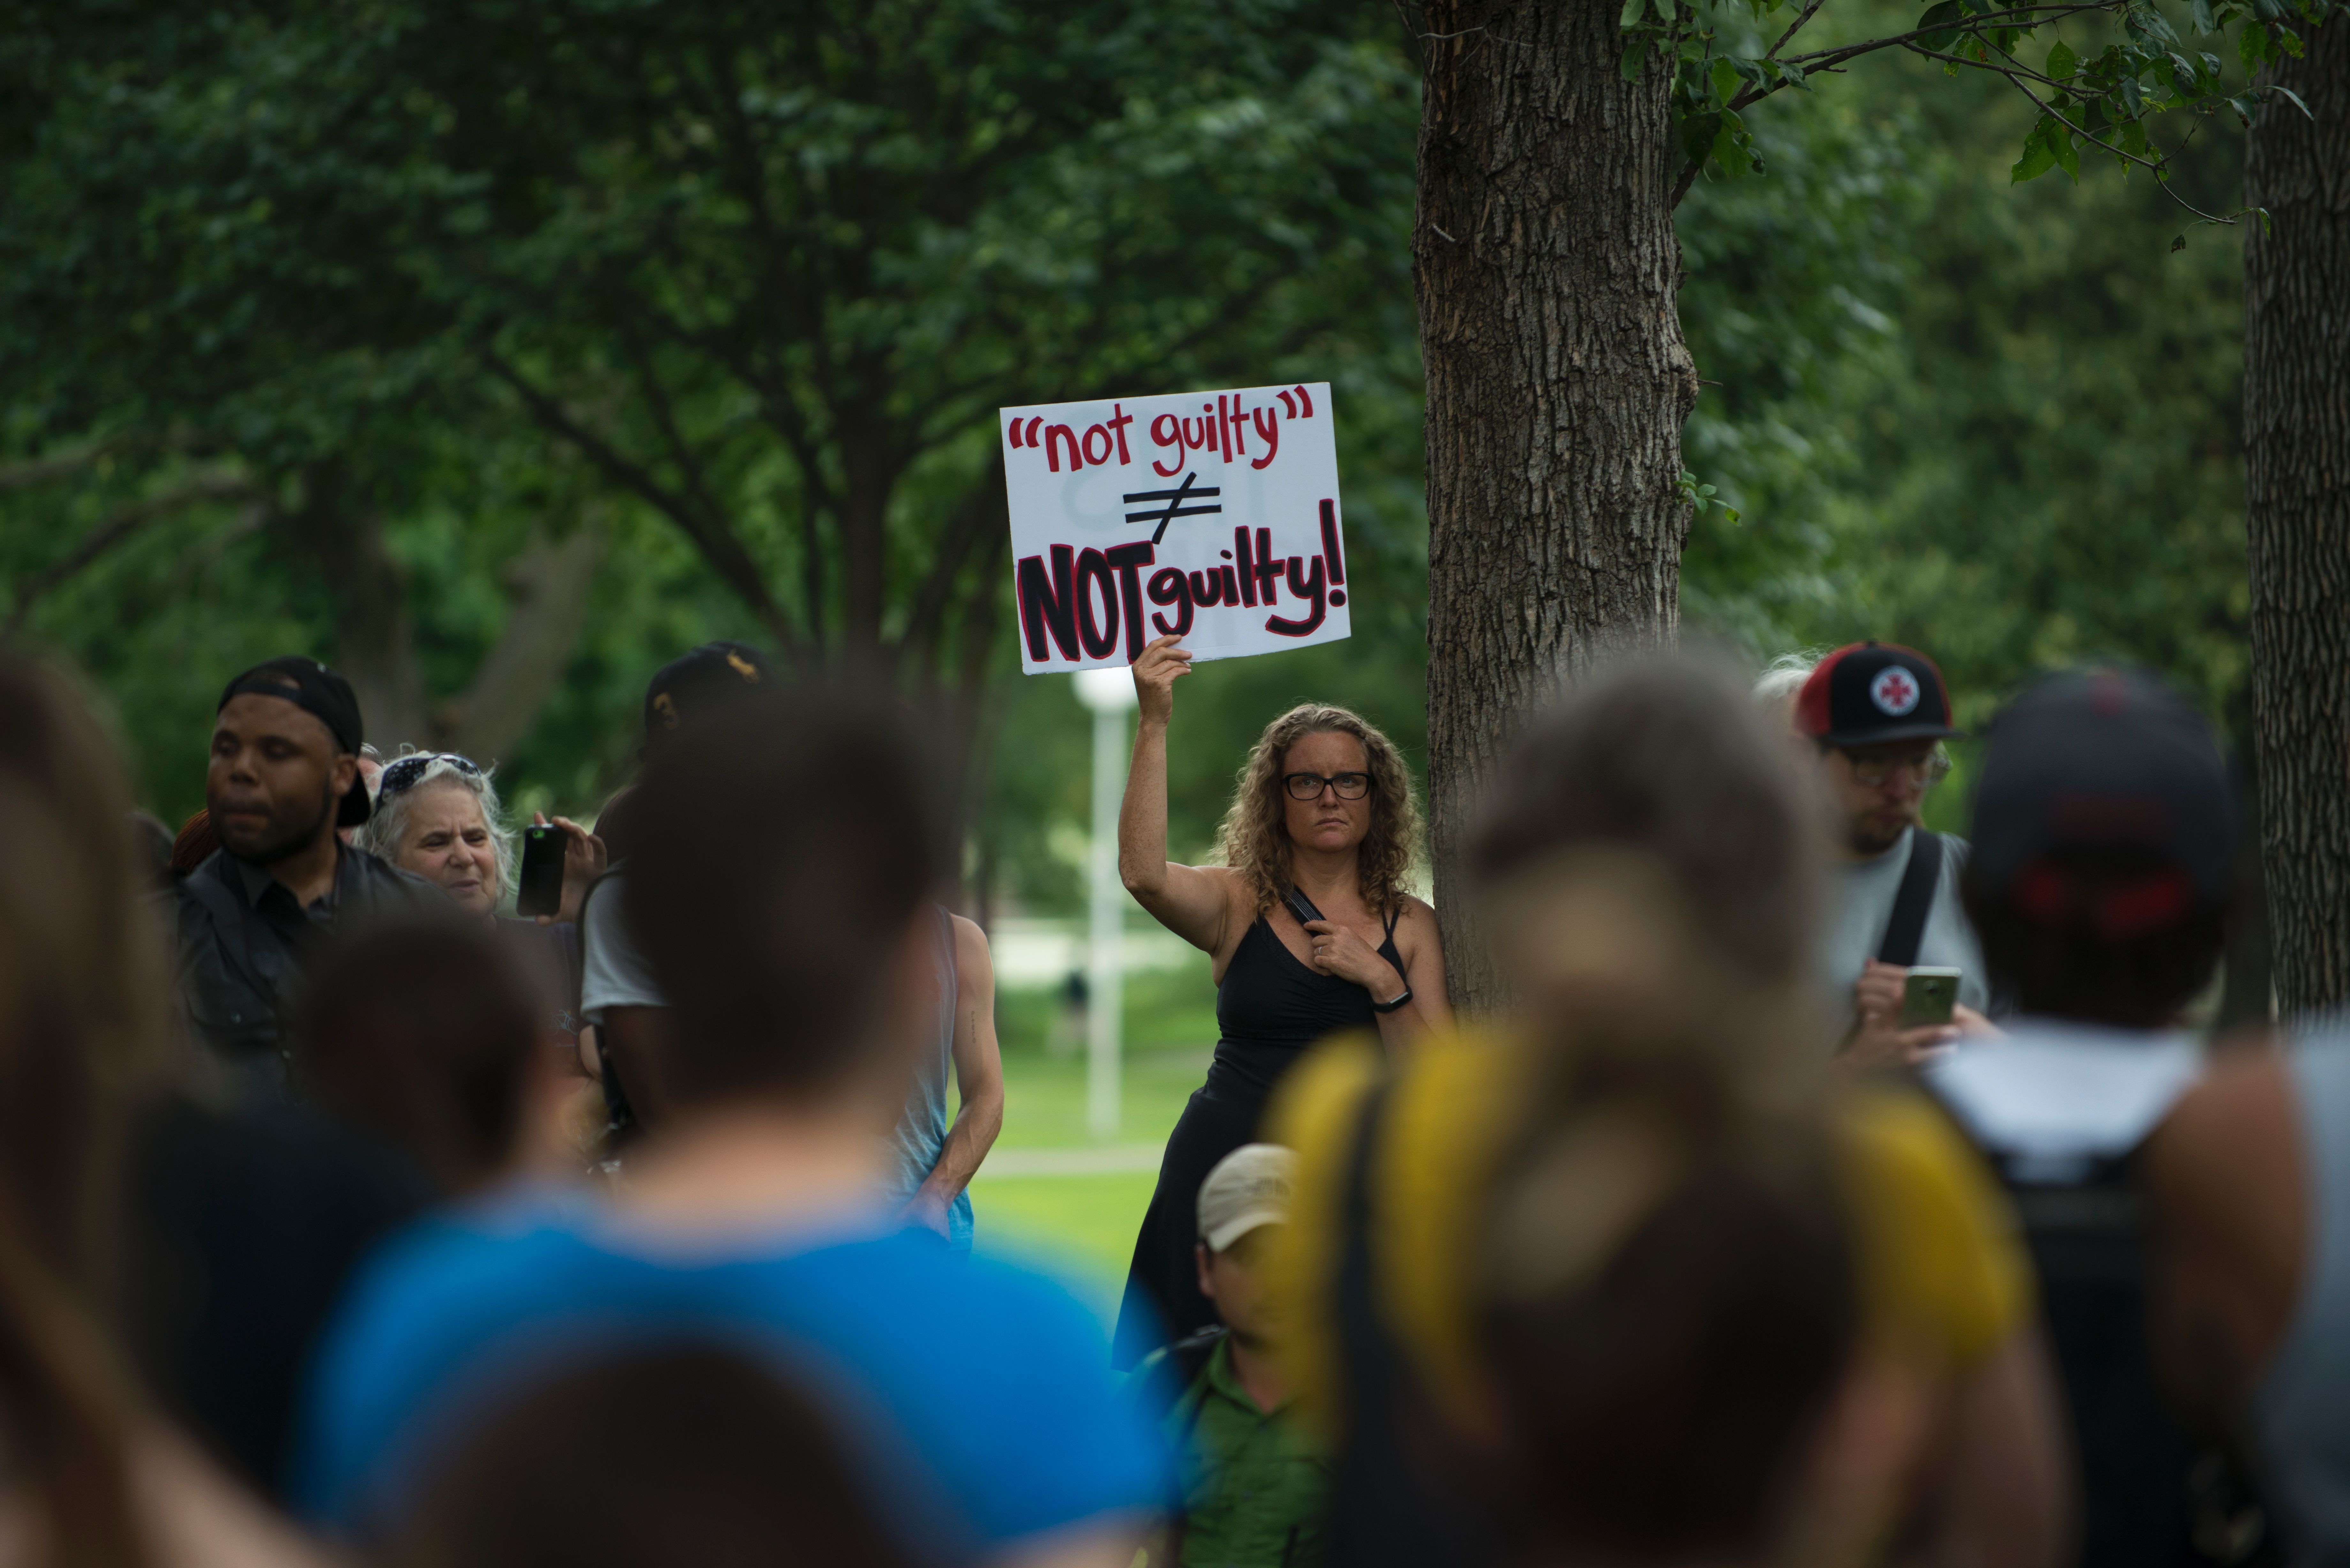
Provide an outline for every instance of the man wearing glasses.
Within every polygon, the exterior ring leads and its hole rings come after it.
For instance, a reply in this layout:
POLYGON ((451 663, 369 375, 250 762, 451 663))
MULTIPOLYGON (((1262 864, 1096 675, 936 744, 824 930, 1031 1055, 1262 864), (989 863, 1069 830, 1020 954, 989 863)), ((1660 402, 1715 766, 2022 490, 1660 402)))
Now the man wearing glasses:
POLYGON ((1841 648, 1821 660, 1796 691, 1789 717, 1820 781, 1837 869, 1829 879, 1820 955, 1832 994, 1836 1037, 1856 1056, 1910 1061, 1981 1023, 1987 999, 1981 950, 1959 902, 1957 877, 1968 847, 1961 838, 1929 832, 1920 822, 1925 795, 1950 770, 1941 742, 1957 736, 1943 680, 1932 660, 1912 649, 1871 641, 1841 648), (1957 1025, 1901 1030, 1898 1019, 1908 971, 1920 965, 1959 969, 1957 1025))

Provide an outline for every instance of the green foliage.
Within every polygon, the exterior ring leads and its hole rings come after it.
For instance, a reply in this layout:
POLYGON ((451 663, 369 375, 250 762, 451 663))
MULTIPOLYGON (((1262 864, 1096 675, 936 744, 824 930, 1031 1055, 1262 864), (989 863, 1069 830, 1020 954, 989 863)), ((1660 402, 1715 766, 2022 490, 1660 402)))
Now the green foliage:
MULTIPOLYGON (((2165 671, 2248 742, 2241 461, 2237 429, 2241 356, 2241 250, 2230 243, 2169 250, 2176 209, 2150 181, 2013 189, 2001 148, 2031 127, 2032 109, 2012 92, 1946 82, 1930 62, 1908 62, 1843 93, 1789 101, 1763 126, 1772 179, 1698 186, 1680 218, 1691 269, 1683 308, 1700 373, 1728 385, 1706 390, 1684 443, 1690 461, 1745 509, 1738 530, 1696 526, 1683 566, 1692 622, 1756 654, 1879 636, 1926 648, 1946 669, 1964 722, 1980 723, 2004 694, 2038 670, 2089 658, 2125 658, 2165 671), (1764 438, 1773 428, 1800 432, 1801 448, 1764 438)), ((2170 155, 2175 182, 2198 203, 2227 205, 2241 174, 2234 145, 2204 137, 2170 155)), ((1963 812, 1962 792, 1943 790, 1939 810, 1963 812)))
MULTIPOLYGON (((1796 54, 1787 48, 1822 10, 1819 0, 1629 0, 1622 13, 1624 77, 1636 81, 1652 56, 1671 70, 1674 126, 1686 165, 1681 189, 1702 171, 1735 177, 1762 171, 1764 160, 1742 112, 1771 97, 1879 51, 1895 50, 2002 79, 2037 111, 2010 175, 2019 184, 2057 168, 2077 182, 2082 151, 2103 152, 2123 169, 2144 168, 2164 182, 2172 173, 2168 154, 2149 138, 2154 117, 2178 110, 2206 117, 2226 110, 2245 125, 2273 98, 2308 112, 2289 89, 2251 81, 2264 63, 2303 50, 2295 26, 2316 26, 2331 14, 2334 0, 2190 0, 2191 27, 2198 36, 2223 39, 2232 30, 2241 78, 2231 78, 2220 56, 2189 47, 2155 0, 1936 0, 1907 26, 1796 54), (2064 36, 2051 43, 2038 69, 2024 61, 2022 51, 2045 29, 2077 24, 2087 16, 2103 16, 2114 35, 2081 53, 2064 36)), ((2235 215, 2195 210, 2199 222, 2232 222, 2235 215)))

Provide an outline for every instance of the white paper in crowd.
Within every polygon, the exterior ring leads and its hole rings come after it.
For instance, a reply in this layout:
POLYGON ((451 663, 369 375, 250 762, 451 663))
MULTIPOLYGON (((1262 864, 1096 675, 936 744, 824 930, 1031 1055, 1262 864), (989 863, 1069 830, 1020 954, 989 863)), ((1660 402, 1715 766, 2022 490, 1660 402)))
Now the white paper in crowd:
POLYGON ((1200 659, 1251 656, 1341 639, 1349 635, 1348 588, 1328 385, 1318 383, 1001 410, 1020 646, 1024 673, 1127 666, 1153 638, 1174 632, 1200 659))

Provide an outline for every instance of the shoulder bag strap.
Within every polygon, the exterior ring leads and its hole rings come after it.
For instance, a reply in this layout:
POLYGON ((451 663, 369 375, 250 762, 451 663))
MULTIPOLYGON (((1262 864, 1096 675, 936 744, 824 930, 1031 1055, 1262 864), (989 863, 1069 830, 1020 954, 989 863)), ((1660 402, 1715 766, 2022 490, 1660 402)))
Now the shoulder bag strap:
POLYGON ((1911 848, 1877 954, 1879 961, 1905 968, 1915 964, 1945 859, 1940 836, 1921 827, 1913 830, 1911 848))

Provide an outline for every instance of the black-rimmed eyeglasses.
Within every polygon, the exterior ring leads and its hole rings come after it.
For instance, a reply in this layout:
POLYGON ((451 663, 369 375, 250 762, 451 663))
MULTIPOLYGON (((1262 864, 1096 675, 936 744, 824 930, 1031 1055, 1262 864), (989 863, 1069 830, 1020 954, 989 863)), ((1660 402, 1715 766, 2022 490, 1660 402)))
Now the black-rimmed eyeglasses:
POLYGON ((1347 771, 1332 776, 1299 772, 1283 775, 1283 784, 1290 797, 1301 801, 1311 801, 1318 798, 1326 787, 1332 789, 1340 800, 1351 801, 1363 799, 1370 790, 1372 781, 1369 774, 1347 771))

